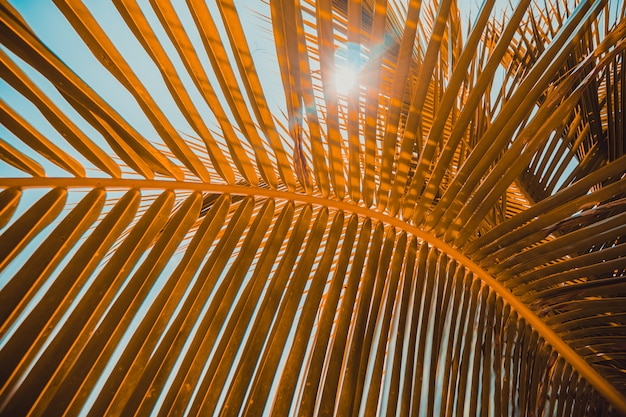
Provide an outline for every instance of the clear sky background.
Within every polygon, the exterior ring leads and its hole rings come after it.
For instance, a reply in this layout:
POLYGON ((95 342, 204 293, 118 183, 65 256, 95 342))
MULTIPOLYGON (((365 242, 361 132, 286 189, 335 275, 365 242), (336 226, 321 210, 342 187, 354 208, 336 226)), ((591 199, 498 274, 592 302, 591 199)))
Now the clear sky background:
MULTIPOLYGON (((26 21, 52 51, 146 138, 155 143, 162 143, 158 135, 132 96, 97 60, 51 1, 41 0, 11 0, 11 4, 20 12, 26 21)), ((193 130, 182 115, 170 95, 156 66, 140 45, 110 2, 99 0, 90 0, 85 2, 91 12, 155 99, 174 127, 184 134, 194 135, 193 130)), ((269 6, 260 0, 238 0, 236 4, 265 93, 273 113, 279 117, 284 108, 284 98, 269 20, 260 17, 270 15, 269 6)), ((0 80, 0 97, 42 133, 86 166, 88 176, 106 176, 73 150, 30 102, 14 90, 4 81, 0 80)), ((192 82, 147 1, 140 1, 141 7, 178 71, 179 75, 209 127, 218 130, 217 123, 192 82)), ((104 149, 110 149, 98 132, 80 117, 61 96, 51 83, 8 51, 6 47, 0 46, 72 120, 95 142, 104 149)), ((48 176, 65 176, 69 175, 31 150, 0 124, 0 137, 44 166, 48 176)), ((0 277, 1 287, 28 258, 40 243, 41 239, 35 239, 0 277)), ((458 4, 462 11, 464 25, 469 18, 475 19, 481 4, 476 0, 459 0, 458 4)), ((186 7, 181 7, 182 2, 175 2, 182 22, 188 22, 189 35, 197 46, 201 43, 186 7)), ((28 190, 16 213, 18 215, 47 190, 28 190)), ((207 56, 200 51, 199 56, 219 97, 219 85, 211 72, 211 66, 207 56)), ((27 175, 0 161, 0 177, 10 177, 27 175)), ((209 0, 210 6, 219 28, 223 28, 216 6, 209 0)), ((85 193, 78 191, 70 193, 69 204, 79 200, 85 193)), ((508 1, 499 0, 493 14, 501 14, 508 1)), ((226 44, 226 37, 222 29, 222 38, 226 44)), ((47 235, 45 229, 40 236, 47 235)))

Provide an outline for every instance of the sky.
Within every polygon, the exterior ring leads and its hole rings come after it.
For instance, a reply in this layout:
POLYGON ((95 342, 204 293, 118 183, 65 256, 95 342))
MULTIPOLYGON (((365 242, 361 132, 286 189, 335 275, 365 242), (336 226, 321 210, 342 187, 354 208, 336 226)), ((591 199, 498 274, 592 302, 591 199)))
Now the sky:
MULTIPOLYGON (((162 141, 133 98, 110 73, 105 70, 78 36, 51 1, 11 1, 39 37, 79 76, 110 104, 145 137, 157 143, 162 141)), ((168 92, 157 68, 137 41, 110 2, 98 0, 91 0, 85 2, 91 12, 157 101, 174 126, 182 133, 193 134, 193 130, 182 115, 168 92)), ((258 0, 241 0, 236 2, 244 28, 248 35, 249 46, 271 107, 277 115, 284 107, 284 101, 270 24, 258 15, 269 15, 268 5, 258 0)), ((0 79, 0 97, 33 125, 45 136, 59 145, 88 168, 87 176, 105 176, 79 154, 68 146, 63 146, 63 139, 30 102, 0 79)), ((109 148, 98 132, 80 117, 65 101, 51 83, 8 51, 5 46, 0 46, 35 82, 91 138, 105 149, 109 148)), ((168 38, 158 24, 154 24, 157 35, 171 57, 201 114, 206 115, 209 126, 217 130, 217 124, 210 111, 194 87, 168 38)), ((69 175, 32 151, 0 124, 0 137, 42 164, 49 176, 65 176, 69 175)), ((475 18, 480 7, 478 0, 459 0, 459 5, 464 16, 475 18)), ((17 215, 43 194, 46 190, 31 190, 22 201, 17 215)), ((0 162, 0 177, 26 176, 4 162, 0 162)), ((19 266, 42 241, 35 239, 13 264, 19 266)), ((141 1, 141 7, 150 22, 157 22, 154 13, 146 1, 141 1)), ((15 271, 15 267, 6 270, 0 277, 0 287, 15 271)), ((177 7, 183 22, 192 22, 184 7, 177 7)), ((503 8, 508 2, 498 0, 494 13, 501 13, 503 8)), ((70 204, 79 200, 83 193, 71 193, 70 204)), ((200 45, 199 35, 191 29, 188 34, 200 45)), ((208 71, 210 78, 219 95, 218 81, 208 71)), ((209 60, 205 55, 199 54, 206 68, 210 68, 209 60)), ((210 3, 214 17, 219 15, 214 4, 210 3)), ((222 30, 222 40, 227 38, 222 30)))

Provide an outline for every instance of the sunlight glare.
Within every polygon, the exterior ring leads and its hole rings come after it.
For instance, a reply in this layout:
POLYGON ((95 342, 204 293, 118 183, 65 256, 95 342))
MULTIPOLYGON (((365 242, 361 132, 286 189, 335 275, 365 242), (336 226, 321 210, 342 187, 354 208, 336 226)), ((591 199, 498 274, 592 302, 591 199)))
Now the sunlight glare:
POLYGON ((358 72, 349 67, 339 67, 336 71, 335 76, 335 80, 336 84, 337 92, 341 94, 346 94, 356 88, 358 84, 358 72))

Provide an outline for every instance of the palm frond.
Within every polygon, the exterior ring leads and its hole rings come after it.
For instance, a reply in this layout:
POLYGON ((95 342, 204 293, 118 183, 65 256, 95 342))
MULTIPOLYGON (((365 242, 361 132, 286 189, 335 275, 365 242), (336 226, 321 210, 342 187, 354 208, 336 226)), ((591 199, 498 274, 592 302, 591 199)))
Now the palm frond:
POLYGON ((469 12, 457 1, 344 0, 244 2, 228 0, 178 2, 117 0, 112 4, 57 0, 37 11, 0 0, 0 64, 2 79, 0 165, 0 415, 520 415, 569 416, 626 414, 626 160, 624 155, 626 23, 624 4, 611 0, 521 2, 505 7, 492 0, 469 12), (352 80, 339 80, 341 71, 351 74, 352 80))

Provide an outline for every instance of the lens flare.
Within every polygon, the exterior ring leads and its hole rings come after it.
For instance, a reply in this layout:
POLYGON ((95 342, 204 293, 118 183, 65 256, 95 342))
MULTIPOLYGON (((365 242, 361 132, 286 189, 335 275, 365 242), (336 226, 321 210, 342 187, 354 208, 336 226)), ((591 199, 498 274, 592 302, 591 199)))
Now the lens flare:
POLYGON ((341 94, 346 94, 356 88, 358 84, 358 72, 348 67, 341 67, 337 69, 335 75, 335 80, 337 92, 341 94))

